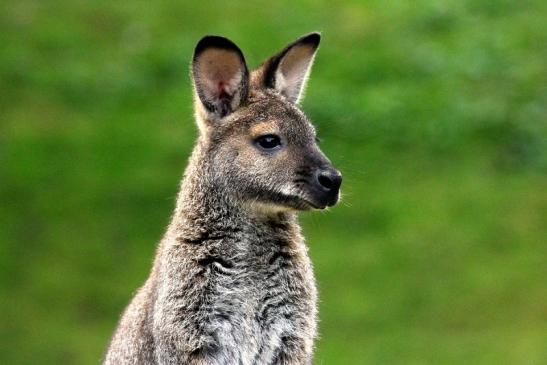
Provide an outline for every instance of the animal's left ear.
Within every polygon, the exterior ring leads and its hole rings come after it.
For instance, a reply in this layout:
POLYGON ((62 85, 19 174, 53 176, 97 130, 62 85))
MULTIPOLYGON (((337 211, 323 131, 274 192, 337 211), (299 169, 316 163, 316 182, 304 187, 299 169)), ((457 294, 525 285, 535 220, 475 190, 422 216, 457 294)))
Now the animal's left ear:
POLYGON ((320 42, 320 34, 316 32, 303 36, 287 46, 286 48, 266 61, 256 72, 256 80, 252 80, 258 82, 263 87, 275 89, 283 95, 290 101, 297 104, 303 93, 316 52, 320 42))

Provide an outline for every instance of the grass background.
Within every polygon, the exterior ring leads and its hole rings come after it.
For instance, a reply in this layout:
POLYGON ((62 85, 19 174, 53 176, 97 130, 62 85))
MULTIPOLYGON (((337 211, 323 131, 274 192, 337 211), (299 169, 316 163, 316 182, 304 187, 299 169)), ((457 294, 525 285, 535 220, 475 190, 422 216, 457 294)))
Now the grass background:
POLYGON ((49 1, 9 0, 0 2, 0 362, 4 364, 98 364, 122 310, 148 273, 156 246, 170 217, 178 184, 196 133, 192 115, 188 65, 194 45, 206 33, 227 35, 242 48, 251 67, 303 33, 319 29, 324 35, 303 107, 318 127, 324 150, 344 174, 344 202, 330 211, 302 215, 320 290, 320 332, 315 363, 323 364, 547 364, 547 2, 538 0, 382 1, 277 1, 273 2, 179 1, 49 1))

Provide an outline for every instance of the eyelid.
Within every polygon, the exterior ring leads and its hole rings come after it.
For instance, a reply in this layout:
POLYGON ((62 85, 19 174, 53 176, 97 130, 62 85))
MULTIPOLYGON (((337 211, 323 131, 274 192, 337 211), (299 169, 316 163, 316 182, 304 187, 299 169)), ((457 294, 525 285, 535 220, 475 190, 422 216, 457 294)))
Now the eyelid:
POLYGON ((279 138, 280 140, 282 139, 280 135, 279 134, 275 132, 270 132, 272 133, 265 133, 259 134, 253 137, 252 137, 255 141, 265 137, 271 136, 279 138))
POLYGON ((266 131, 268 132, 253 134, 255 135, 251 135, 251 139, 255 141, 261 138, 268 136, 277 136, 280 138, 281 138, 277 131, 266 131))
POLYGON ((250 127, 250 135, 255 139, 265 135, 272 134, 276 134, 277 136, 280 132, 279 128, 278 128, 276 123, 269 121, 265 121, 267 122, 259 122, 255 124, 250 127))

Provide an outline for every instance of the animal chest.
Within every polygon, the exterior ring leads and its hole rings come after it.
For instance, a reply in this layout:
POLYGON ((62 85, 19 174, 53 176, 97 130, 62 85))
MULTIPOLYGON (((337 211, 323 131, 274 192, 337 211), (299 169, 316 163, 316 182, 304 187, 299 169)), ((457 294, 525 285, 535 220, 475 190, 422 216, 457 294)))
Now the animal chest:
POLYGON ((233 265, 224 262, 212 262, 208 272, 211 277, 212 291, 214 295, 211 305, 209 332, 218 344, 219 358, 237 358, 241 364, 269 364, 276 363, 276 357, 283 352, 285 347, 296 342, 306 342, 305 336, 310 334, 310 327, 314 322, 315 294, 309 261, 298 252, 277 251, 264 258, 243 260, 233 265))

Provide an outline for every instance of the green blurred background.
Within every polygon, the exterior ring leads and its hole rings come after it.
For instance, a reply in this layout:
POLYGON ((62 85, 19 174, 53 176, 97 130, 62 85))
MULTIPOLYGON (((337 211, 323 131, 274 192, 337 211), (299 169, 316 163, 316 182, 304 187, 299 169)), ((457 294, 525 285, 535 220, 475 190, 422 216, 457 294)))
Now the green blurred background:
POLYGON ((196 134, 192 113, 188 65, 196 41, 206 33, 221 34, 233 39, 243 50, 252 67, 300 35, 316 29, 324 34, 303 107, 318 127, 324 150, 345 175, 343 203, 329 211, 304 214, 302 219, 320 289, 320 335, 315 364, 547 364, 547 2, 539 0, 397 1, 278 1, 262 3, 215 1, 10 1, 0 5, 0 364, 98 364, 122 310, 149 272, 156 244, 170 218, 178 185, 196 134))

